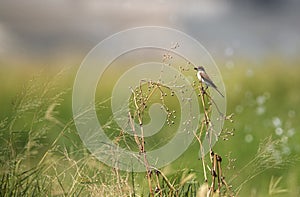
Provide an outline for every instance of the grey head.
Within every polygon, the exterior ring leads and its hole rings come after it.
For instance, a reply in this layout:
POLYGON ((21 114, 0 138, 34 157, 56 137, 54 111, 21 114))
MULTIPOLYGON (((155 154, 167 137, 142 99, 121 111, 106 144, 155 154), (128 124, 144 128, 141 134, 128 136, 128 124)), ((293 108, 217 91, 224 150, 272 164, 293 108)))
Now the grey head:
POLYGON ((205 72, 205 70, 203 66, 197 66, 199 67, 194 67, 194 70, 205 72))

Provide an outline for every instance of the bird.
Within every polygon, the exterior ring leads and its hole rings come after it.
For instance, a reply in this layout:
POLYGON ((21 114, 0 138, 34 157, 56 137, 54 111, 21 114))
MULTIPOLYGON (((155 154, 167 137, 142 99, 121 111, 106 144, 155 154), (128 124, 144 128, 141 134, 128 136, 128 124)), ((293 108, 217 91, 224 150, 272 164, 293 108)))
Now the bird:
POLYGON ((203 66, 197 66, 199 67, 194 67, 194 70, 197 70, 197 77, 199 80, 200 81, 208 86, 212 87, 223 97, 225 96, 219 91, 217 87, 214 83, 210 78, 206 72, 203 66))

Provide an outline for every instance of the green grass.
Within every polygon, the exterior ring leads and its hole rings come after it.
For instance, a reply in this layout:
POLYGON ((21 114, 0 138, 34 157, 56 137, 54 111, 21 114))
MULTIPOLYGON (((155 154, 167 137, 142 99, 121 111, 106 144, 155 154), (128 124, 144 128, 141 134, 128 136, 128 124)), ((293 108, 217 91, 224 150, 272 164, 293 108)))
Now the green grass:
MULTIPOLYGON (((138 196, 148 196, 149 189, 144 173, 129 173, 116 170, 106 166, 97 160, 86 150, 79 137, 73 124, 71 108, 71 89, 75 74, 75 69, 70 69, 58 74, 58 71, 44 72, 37 72, 35 69, 25 72, 25 68, 17 70, 2 67, 0 75, 2 80, 7 82, 0 84, 1 93, 0 102, 1 107, 0 120, 0 143, 1 147, 0 162, 1 196, 88 196, 126 196, 130 194, 138 196)), ((227 141, 220 140, 213 149, 223 157, 223 167, 226 179, 232 185, 233 189, 241 189, 238 196, 265 196, 269 195, 280 196, 300 196, 300 170, 298 156, 300 152, 299 117, 300 107, 299 68, 295 66, 288 69, 271 61, 262 67, 254 67, 246 62, 232 69, 221 69, 227 92, 227 114, 234 113, 234 123, 226 123, 225 128, 235 128, 234 135, 227 141), (270 136, 272 136, 270 143, 273 148, 271 152, 265 151, 263 155, 256 155, 263 152, 258 147, 265 147, 270 136), (250 178, 255 172, 261 172, 256 177, 250 178), (286 78, 281 77, 284 69, 286 78), (284 161, 290 161, 290 163, 281 162, 280 158, 284 161), (249 68, 253 74, 249 76, 249 68)), ((167 177, 171 183, 178 188, 182 196, 186 195, 193 196, 204 180, 201 163, 198 158, 199 146, 195 141, 183 155, 174 162, 161 170, 167 177)), ((165 180, 159 175, 160 182, 166 193, 170 191, 165 180)))

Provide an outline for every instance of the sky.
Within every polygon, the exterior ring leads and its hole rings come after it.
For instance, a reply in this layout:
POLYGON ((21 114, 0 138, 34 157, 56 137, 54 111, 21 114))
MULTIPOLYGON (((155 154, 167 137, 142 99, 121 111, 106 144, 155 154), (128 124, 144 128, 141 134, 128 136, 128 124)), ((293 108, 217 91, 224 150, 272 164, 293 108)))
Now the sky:
POLYGON ((194 0, 186 1, 174 0, 170 1, 162 0, 147 1, 143 0, 92 0, 88 1, 80 0, 55 0, 47 1, 29 0, 25 1, 11 0, 0 0, 0 61, 9 61, 24 62, 39 59, 50 60, 74 56, 81 58, 102 40, 111 35, 125 29, 141 26, 154 25, 175 28, 188 34, 203 44, 212 55, 221 58, 228 56, 234 56, 252 59, 258 59, 273 55, 279 55, 285 58, 296 58, 300 50, 300 1, 294 0, 212 0, 208 1, 202 0, 194 0))

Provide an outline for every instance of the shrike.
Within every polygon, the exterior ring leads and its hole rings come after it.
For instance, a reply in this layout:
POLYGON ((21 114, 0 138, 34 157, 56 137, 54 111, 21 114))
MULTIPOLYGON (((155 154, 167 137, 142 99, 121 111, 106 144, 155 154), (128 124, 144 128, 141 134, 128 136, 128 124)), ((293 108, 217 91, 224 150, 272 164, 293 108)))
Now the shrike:
POLYGON ((225 96, 219 91, 217 87, 207 74, 204 68, 205 67, 200 66, 196 68, 195 66, 194 70, 197 70, 197 77, 200 81, 208 86, 212 87, 223 97, 225 96))

